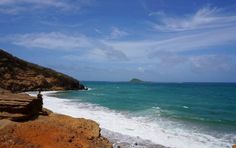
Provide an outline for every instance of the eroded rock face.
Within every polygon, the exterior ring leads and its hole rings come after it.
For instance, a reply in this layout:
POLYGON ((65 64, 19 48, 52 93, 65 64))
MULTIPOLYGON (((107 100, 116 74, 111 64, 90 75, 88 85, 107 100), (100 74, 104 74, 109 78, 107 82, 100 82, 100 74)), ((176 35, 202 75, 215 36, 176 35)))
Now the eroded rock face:
POLYGON ((0 147, 47 147, 70 148, 108 148, 112 147, 108 140, 100 135, 100 129, 97 123, 91 120, 82 119, 78 119, 63 115, 53 114, 53 113, 48 116, 40 116, 35 120, 22 123, 17 123, 1 120, 0 121, 0 147))
POLYGON ((36 115, 38 115, 42 110, 42 104, 43 104, 41 99, 38 99, 34 97, 32 97, 26 94, 14 94, 8 91, 4 90, 0 90, 0 119, 5 119, 16 120, 24 120, 36 115))
POLYGON ((73 78, 48 68, 45 68, 41 66, 27 62, 16 57, 15 57, 8 53, 0 49, 0 88, 2 88, 13 91, 13 92, 18 91, 22 92, 23 91, 32 91, 40 89, 45 90, 75 90, 84 89, 83 85, 81 85, 79 81, 73 78))

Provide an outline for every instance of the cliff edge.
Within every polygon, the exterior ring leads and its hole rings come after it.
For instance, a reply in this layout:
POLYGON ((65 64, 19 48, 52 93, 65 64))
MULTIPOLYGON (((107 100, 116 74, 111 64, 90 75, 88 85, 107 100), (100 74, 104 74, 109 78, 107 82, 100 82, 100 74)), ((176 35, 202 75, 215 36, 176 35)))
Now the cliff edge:
POLYGON ((71 77, 48 68, 43 67, 32 63, 27 62, 12 55, 8 53, 1 49, 0 50, 0 88, 1 88, 13 91, 11 92, 34 91, 39 89, 46 90, 77 90, 84 89, 84 88, 83 84, 82 86, 79 81, 71 77))

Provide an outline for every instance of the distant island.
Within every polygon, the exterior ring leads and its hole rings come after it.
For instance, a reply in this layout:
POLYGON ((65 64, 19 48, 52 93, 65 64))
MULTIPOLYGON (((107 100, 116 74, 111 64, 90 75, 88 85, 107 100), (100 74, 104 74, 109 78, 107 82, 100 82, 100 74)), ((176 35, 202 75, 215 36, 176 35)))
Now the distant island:
POLYGON ((145 82, 141 80, 136 78, 131 79, 129 82, 132 83, 141 83, 145 82))

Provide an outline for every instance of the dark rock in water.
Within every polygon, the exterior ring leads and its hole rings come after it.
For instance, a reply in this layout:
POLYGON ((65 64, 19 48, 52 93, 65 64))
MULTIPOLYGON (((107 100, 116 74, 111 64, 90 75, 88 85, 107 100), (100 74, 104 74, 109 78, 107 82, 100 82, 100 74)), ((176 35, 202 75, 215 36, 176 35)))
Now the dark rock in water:
POLYGON ((80 89, 83 90, 88 90, 88 88, 82 84, 81 85, 80 89))
POLYGON ((127 148, 132 146, 128 143, 124 142, 121 142, 113 144, 113 147, 116 148, 127 148))
POLYGON ((141 83, 145 82, 141 80, 136 78, 131 79, 129 82, 134 83, 141 83))
POLYGON ((35 64, 30 63, 13 56, 10 54, 0 49, 0 87, 15 92, 28 91, 32 91, 40 89, 45 90, 78 90, 85 89, 85 86, 81 85, 79 81, 71 77, 48 68, 43 67, 35 64))

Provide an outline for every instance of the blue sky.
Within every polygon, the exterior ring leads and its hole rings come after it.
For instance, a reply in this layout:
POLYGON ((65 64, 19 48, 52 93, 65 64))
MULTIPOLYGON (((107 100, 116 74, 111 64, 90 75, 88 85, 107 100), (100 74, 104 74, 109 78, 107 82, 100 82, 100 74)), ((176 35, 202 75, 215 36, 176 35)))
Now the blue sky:
POLYGON ((36 0, 0 0, 0 47, 13 54, 28 61, 52 68, 64 73, 71 75, 81 80, 122 81, 126 81, 134 77, 148 81, 169 82, 236 82, 236 0, 230 0, 225 1, 219 0, 127 0, 44 0, 40 1, 36 0))

